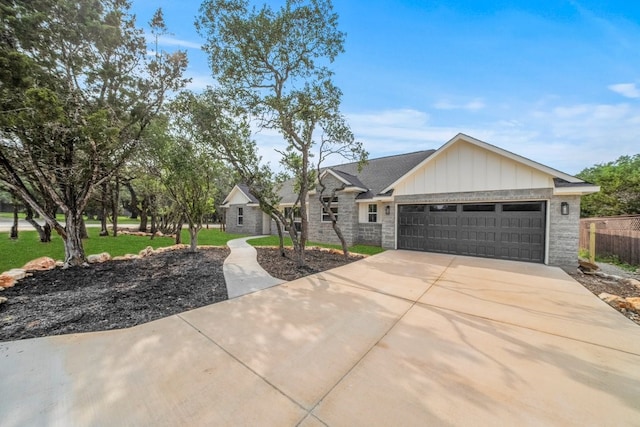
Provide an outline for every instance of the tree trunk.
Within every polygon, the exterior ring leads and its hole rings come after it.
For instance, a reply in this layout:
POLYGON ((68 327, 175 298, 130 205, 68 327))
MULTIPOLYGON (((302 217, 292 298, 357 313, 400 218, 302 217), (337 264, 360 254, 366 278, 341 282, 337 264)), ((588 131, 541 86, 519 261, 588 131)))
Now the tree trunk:
POLYGON ((108 190, 107 187, 107 183, 106 181, 101 184, 101 230, 99 234, 101 236, 108 236, 109 234, 107 227, 107 194, 108 190))
POLYGON ((319 180, 318 187, 321 189, 318 192, 318 199, 322 207, 327 214, 330 218, 333 230, 340 241, 343 252, 345 259, 348 259, 349 255, 348 247, 346 241, 342 232, 337 222, 337 218, 331 209, 331 205, 335 196, 335 189, 329 197, 329 201, 325 201, 324 192, 327 189, 322 180, 319 180))
POLYGON ((89 237, 88 234, 85 221, 84 220, 82 216, 82 214, 80 214, 79 221, 79 225, 80 239, 86 239, 89 237))
POLYGON ((112 197, 112 210, 113 232, 113 237, 117 237, 118 233, 118 223, 120 187, 119 179, 116 174, 115 181, 115 186, 113 190, 112 197))
POLYGON ((142 201, 141 203, 140 218, 140 222, 139 231, 143 232, 147 232, 148 222, 148 215, 149 205, 148 196, 145 196, 142 201))
POLYGON ((34 220, 34 213, 30 205, 26 205, 26 215, 25 220, 31 224, 38 233, 41 243, 47 243, 51 241, 51 226, 46 223, 42 226, 34 220))
POLYGON ((181 232, 183 224, 183 220, 179 220, 176 227, 175 242, 176 245, 181 244, 181 232))
POLYGON ((19 210, 18 205, 16 200, 14 200, 13 207, 13 226, 11 227, 10 238, 14 240, 18 239, 18 224, 19 218, 18 219, 19 210))
POLYGON ((82 265, 86 263, 86 258, 82 242, 82 229, 84 228, 81 214, 76 215, 69 213, 66 217, 64 234, 62 234, 65 251, 65 257, 64 266, 65 268, 82 265))
POLYGON ((156 233, 158 230, 157 209, 155 201, 155 196, 151 196, 150 204, 151 208, 151 226, 150 231, 152 235, 156 233))
POLYGON ((126 180, 123 184, 127 189, 129 191, 131 199, 128 208, 130 212, 130 219, 137 219, 140 212, 138 205, 139 202, 130 180, 126 180))
POLYGON ((279 252, 282 257, 285 257, 284 242, 284 238, 283 234, 282 225, 276 216, 272 216, 276 225, 276 227, 279 239, 279 252))
POLYGON ((190 224, 189 226, 190 242, 190 247, 189 252, 197 252, 198 240, 198 234, 201 228, 194 224, 190 224))

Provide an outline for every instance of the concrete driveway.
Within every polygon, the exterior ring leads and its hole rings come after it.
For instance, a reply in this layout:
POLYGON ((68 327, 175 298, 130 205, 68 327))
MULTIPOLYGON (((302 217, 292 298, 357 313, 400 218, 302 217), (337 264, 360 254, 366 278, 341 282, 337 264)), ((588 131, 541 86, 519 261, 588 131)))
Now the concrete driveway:
POLYGON ((272 425, 276 426, 431 425, 639 425, 640 415, 640 328, 606 305, 559 269, 541 265, 401 251, 389 251, 359 262, 214 305, 125 330, 0 343, 0 412, 3 426, 44 425, 272 425))

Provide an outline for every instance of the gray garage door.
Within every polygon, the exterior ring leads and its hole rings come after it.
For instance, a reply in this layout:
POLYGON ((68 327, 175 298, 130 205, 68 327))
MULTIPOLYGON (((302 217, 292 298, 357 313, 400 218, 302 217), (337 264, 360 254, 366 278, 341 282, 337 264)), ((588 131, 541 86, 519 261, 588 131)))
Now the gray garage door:
POLYGON ((508 203, 441 204, 435 205, 416 204, 399 206, 398 229, 398 249, 405 249, 535 262, 544 262, 545 230, 545 202, 514 202, 508 203))

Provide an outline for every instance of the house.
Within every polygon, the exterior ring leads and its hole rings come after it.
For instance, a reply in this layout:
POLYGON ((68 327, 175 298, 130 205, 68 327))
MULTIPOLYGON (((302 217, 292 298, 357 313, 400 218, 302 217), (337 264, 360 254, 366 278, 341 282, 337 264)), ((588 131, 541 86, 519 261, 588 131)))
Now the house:
MULTIPOLYGON (((436 150, 428 150, 370 160, 359 172, 356 162, 324 168, 321 175, 328 197, 335 188, 336 195, 331 208, 337 216, 339 225, 349 245, 358 244, 378 245, 390 249, 403 249, 525 261, 557 265, 576 264, 578 251, 580 200, 581 196, 599 191, 599 187, 549 167, 463 134, 459 134, 436 150)), ((274 229, 269 218, 260 211, 257 201, 243 185, 237 185, 225 199, 224 206, 227 210, 227 231, 249 234, 269 234, 274 229)), ((338 243, 327 213, 323 209, 316 192, 312 191, 307 199, 310 241, 338 243)), ((290 183, 281 189, 282 208, 292 207, 295 196, 290 183)))

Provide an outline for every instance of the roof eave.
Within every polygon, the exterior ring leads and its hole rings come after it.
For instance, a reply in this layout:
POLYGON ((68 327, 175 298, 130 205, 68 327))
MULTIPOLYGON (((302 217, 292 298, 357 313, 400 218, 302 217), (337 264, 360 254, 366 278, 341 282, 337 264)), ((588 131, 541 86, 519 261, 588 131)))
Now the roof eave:
POLYGON ((553 195, 564 196, 573 195, 577 195, 581 196, 596 193, 600 191, 600 186, 594 185, 587 186, 577 186, 561 187, 557 187, 553 189, 553 195))

